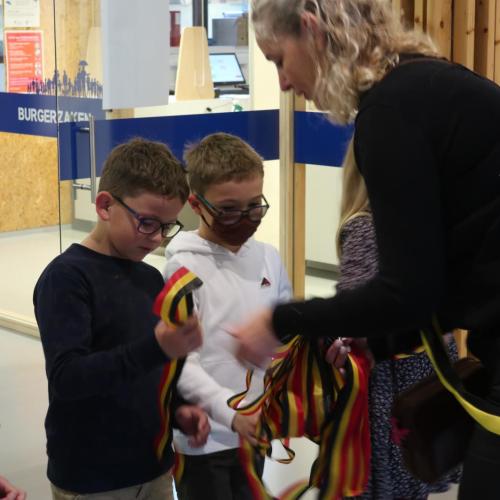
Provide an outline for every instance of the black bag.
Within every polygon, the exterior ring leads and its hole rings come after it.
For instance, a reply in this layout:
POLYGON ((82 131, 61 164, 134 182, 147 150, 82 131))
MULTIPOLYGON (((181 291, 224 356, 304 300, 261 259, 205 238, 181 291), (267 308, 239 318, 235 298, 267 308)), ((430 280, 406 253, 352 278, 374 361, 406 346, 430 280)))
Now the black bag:
MULTIPOLYGON (((408 471, 417 478, 427 483, 435 482, 462 462, 466 452, 474 424, 474 420, 464 409, 454 396, 442 384, 437 375, 433 374, 400 394, 395 399, 392 413, 393 421, 393 438, 401 448, 403 460, 408 471)), ((488 377, 485 369, 478 360, 471 358, 463 358, 453 364, 454 371, 467 391, 479 397, 484 397, 488 386, 488 377)))

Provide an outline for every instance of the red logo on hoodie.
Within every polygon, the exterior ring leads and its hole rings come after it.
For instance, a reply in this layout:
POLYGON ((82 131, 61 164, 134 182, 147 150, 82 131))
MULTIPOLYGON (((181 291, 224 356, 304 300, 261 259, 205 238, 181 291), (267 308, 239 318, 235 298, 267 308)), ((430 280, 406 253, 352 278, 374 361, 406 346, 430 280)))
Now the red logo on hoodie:
POLYGON ((267 287, 271 286, 271 282, 265 277, 264 277, 261 282, 261 288, 266 287, 267 287))

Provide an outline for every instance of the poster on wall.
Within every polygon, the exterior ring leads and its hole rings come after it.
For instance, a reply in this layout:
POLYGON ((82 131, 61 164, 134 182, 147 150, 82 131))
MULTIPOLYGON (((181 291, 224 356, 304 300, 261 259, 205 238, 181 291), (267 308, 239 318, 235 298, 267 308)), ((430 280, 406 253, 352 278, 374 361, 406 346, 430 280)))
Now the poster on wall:
POLYGON ((40 26, 40 0, 4 0, 4 26, 7 28, 34 28, 40 26))
POLYGON ((7 92, 17 92, 19 93, 32 92, 39 82, 43 81, 43 52, 42 48, 43 40, 42 31, 38 30, 16 30, 14 31, 5 31, 5 58, 7 73, 7 92))
POLYGON ((3 17, 3 0, 0 0, 0 92, 5 92, 5 75, 4 52, 4 41, 3 24, 4 26, 3 17))

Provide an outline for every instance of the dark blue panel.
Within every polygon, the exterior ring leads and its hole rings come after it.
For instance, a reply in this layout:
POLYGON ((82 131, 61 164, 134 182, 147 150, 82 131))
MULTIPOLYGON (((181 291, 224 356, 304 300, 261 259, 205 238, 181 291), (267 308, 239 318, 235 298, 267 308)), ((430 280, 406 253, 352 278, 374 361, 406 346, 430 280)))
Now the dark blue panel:
MULTIPOLYGON (((130 139, 138 136, 167 143, 177 157, 181 158, 186 144, 198 140, 211 133, 220 131, 235 134, 251 144, 265 160, 278 159, 279 137, 279 122, 278 110, 241 112, 131 119, 107 120, 95 121, 97 174, 100 174, 104 161, 113 147, 130 139)), ((89 177, 89 136, 85 133, 78 130, 86 127, 87 123, 69 123, 60 126, 60 180, 65 180, 89 177)))
POLYGON ((7 132, 40 136, 57 137, 57 123, 84 120, 88 120, 88 115, 91 114, 101 120, 105 115, 102 109, 102 101, 98 99, 75 98, 69 97, 59 97, 57 102, 58 106, 56 110, 56 97, 32 94, 0 93, 0 132, 7 132))
POLYGON ((335 125, 328 121, 324 113, 300 112, 295 112, 295 162, 331 166, 340 166, 343 160, 347 146, 353 133, 353 126, 341 126, 335 125))

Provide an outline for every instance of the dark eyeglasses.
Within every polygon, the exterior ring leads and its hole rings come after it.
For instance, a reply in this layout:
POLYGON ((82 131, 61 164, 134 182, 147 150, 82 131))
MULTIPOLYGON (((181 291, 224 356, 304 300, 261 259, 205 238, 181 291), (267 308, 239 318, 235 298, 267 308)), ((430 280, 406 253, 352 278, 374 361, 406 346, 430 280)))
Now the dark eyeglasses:
POLYGON ((265 215, 270 207, 270 206, 265 197, 261 195, 265 203, 260 205, 250 207, 245 210, 229 209, 231 210, 221 209, 216 207, 209 202, 202 196, 198 194, 194 194, 198 199, 207 209, 211 215, 224 225, 232 225, 237 223, 245 216, 253 222, 259 222, 265 215))
POLYGON ((143 217, 137 212, 129 206, 121 199, 116 196, 112 197, 131 213, 138 222, 137 231, 143 234, 153 234, 161 230, 161 234, 163 238, 173 238, 184 226, 180 221, 176 220, 175 222, 165 223, 160 222, 158 219, 154 218, 143 217))

